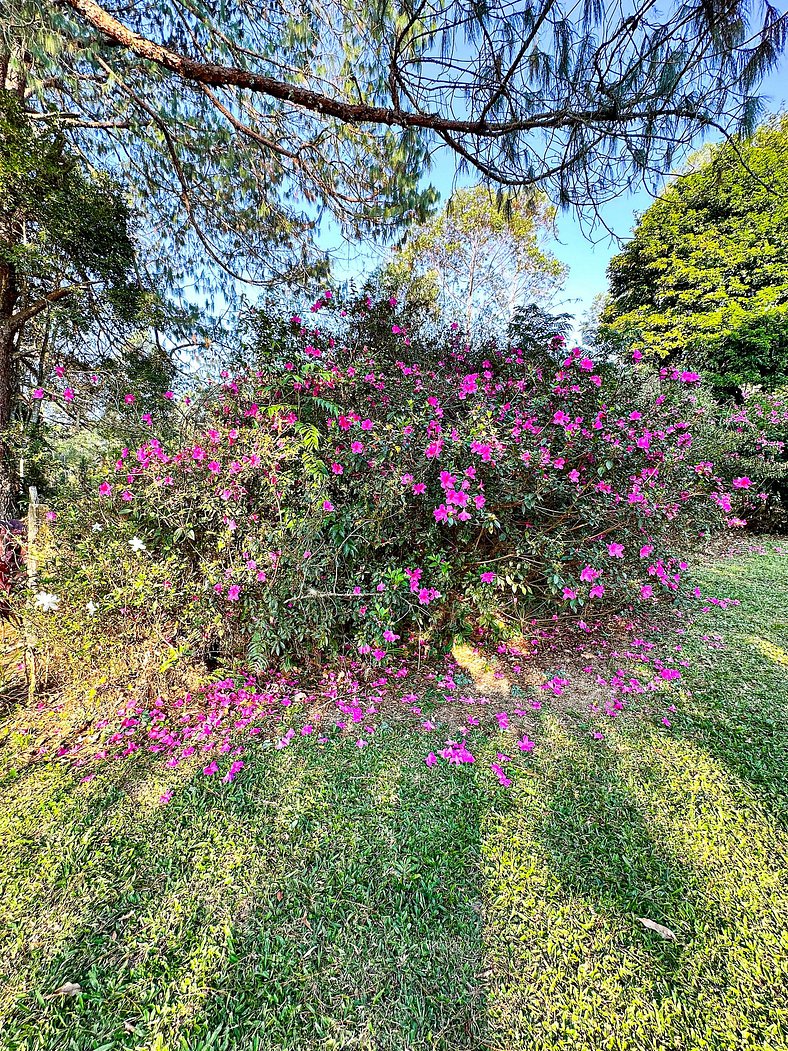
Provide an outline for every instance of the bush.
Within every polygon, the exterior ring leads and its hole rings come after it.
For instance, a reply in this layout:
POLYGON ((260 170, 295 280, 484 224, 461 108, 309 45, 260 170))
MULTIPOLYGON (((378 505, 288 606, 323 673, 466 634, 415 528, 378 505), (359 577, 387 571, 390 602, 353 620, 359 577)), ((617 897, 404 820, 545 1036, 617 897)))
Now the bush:
POLYGON ((467 348, 454 331, 428 346, 411 336, 393 301, 376 304, 369 298, 339 309, 328 295, 312 308, 322 324, 292 320, 292 340, 279 342, 276 360, 250 373, 229 377, 182 404, 170 431, 121 451, 110 475, 60 505, 53 528, 55 551, 39 584, 58 616, 37 609, 39 638, 80 638, 80 658, 126 639, 145 639, 165 664, 186 653, 259 666, 315 659, 349 645, 379 661, 393 648, 415 641, 438 645, 483 629, 511 636, 531 618, 567 614, 580 618, 677 593, 685 570, 684 553, 698 535, 739 521, 737 508, 748 501, 748 478, 726 484, 707 456, 717 433, 713 402, 697 393, 697 376, 689 372, 601 366, 557 338, 548 346, 467 348))
POLYGON ((741 404, 723 412, 721 429, 730 447, 730 453, 723 461, 730 479, 734 476, 750 476, 757 486, 769 495, 769 501, 762 501, 758 510, 749 516, 750 525, 771 530, 784 529, 788 520, 788 400, 784 392, 768 393, 745 390, 741 404))

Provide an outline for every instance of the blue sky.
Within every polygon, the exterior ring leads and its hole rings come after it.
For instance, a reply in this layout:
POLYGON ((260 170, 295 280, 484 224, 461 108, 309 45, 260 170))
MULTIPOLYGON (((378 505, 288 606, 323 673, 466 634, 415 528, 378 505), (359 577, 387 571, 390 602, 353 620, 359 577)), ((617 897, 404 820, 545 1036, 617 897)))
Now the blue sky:
MULTIPOLYGON (((557 216, 557 240, 548 246, 568 268, 567 280, 556 307, 580 318, 597 294, 605 291, 607 285, 605 272, 609 259, 619 250, 619 246, 601 226, 593 236, 582 230, 577 215, 571 211, 557 216)), ((624 240, 630 235, 637 213, 644 211, 654 198, 644 189, 624 194, 600 210, 604 223, 624 240)), ((372 267, 387 254, 384 248, 361 248, 357 245, 348 245, 339 250, 335 273, 341 279, 355 277, 372 267)), ((447 147, 434 156, 432 167, 424 183, 433 183, 444 199, 449 196, 454 185, 464 185, 476 180, 468 177, 456 178, 456 157, 447 147)), ((767 112, 775 113, 788 108, 788 55, 784 55, 781 64, 763 84, 760 93, 764 97, 767 112)), ((324 240, 336 243, 330 235, 324 240)), ((703 144, 699 139, 696 149, 703 144)))

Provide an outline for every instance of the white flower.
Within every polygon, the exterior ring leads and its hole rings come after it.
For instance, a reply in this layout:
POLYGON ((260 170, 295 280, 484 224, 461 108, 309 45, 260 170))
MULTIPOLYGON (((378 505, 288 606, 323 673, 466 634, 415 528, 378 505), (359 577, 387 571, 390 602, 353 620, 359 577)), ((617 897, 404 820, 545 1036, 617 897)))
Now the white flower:
POLYGON ((97 533, 102 531, 103 528, 101 524, 97 523, 94 523, 92 527, 92 531, 97 533))
POLYGON ((36 604, 44 611, 49 612, 56 610, 59 606, 60 602, 60 598, 55 594, 43 592, 38 592, 35 597, 36 604))
POLYGON ((136 552, 138 552, 146 550, 145 544, 140 538, 135 536, 132 540, 129 541, 129 546, 136 552))
POLYGON ((86 609, 89 615, 93 616, 98 609, 98 605, 91 600, 86 605, 86 609))

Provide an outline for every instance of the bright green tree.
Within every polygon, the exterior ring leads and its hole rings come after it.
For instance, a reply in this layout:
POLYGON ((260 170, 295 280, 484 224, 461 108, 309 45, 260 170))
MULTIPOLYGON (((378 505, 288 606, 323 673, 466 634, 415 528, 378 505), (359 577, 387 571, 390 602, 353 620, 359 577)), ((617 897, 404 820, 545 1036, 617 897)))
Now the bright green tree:
POLYGON ((631 242, 609 264, 610 296, 601 317, 600 336, 622 341, 628 347, 667 358, 685 352, 704 359, 711 379, 720 389, 732 392, 749 382, 771 388, 788 382, 788 117, 764 125, 749 142, 729 142, 705 152, 687 172, 672 181, 655 203, 640 217, 631 242))

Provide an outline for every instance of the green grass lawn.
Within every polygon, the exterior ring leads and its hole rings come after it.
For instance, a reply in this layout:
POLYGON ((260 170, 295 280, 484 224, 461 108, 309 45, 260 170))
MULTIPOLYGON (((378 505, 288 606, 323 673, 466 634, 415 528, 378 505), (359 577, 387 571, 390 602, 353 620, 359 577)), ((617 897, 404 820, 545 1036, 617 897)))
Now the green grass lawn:
POLYGON ((161 806, 161 768, 118 766, 85 784, 62 764, 33 765, 0 783, 0 1045, 3 1051, 137 1049, 160 1051, 310 1049, 574 1049, 788 1049, 788 557, 771 554, 723 560, 702 573, 702 587, 741 600, 742 606, 700 617, 685 642, 691 698, 680 699, 672 727, 629 713, 614 722, 600 743, 578 722, 543 711, 529 768, 508 790, 498 786, 482 763, 451 770, 426 768, 423 736, 400 728, 383 729, 363 753, 350 742, 325 751, 306 743, 280 752, 247 750, 244 776, 224 787, 198 776, 161 806), (669 941, 642 925, 638 917, 666 924, 677 936, 669 941), (701 636, 719 631, 726 648, 710 650, 701 636), (51 995, 65 982, 80 983, 77 996, 51 995))

